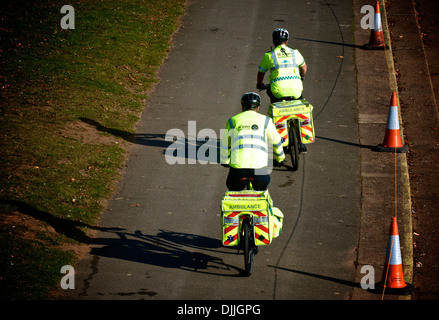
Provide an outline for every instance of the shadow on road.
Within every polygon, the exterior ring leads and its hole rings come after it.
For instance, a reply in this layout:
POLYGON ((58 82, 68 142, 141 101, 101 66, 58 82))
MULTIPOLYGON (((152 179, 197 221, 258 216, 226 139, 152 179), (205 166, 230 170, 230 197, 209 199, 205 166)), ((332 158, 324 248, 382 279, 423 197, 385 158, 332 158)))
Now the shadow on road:
POLYGON ((168 157, 182 160, 187 159, 191 159, 200 161, 204 161, 212 163, 220 163, 220 139, 209 139, 207 136, 206 139, 195 138, 192 140, 184 136, 176 136, 171 133, 163 134, 131 133, 122 130, 105 127, 95 120, 87 118, 78 118, 83 122, 95 127, 99 131, 104 132, 123 139, 130 143, 147 146, 163 148, 163 153, 168 157))
MULTIPOLYGON (((214 275, 234 277, 243 275, 244 270, 225 263, 222 259, 210 254, 203 253, 195 250, 203 250, 212 253, 219 253, 221 248, 228 249, 221 246, 220 240, 212 238, 185 233, 162 230, 156 235, 151 235, 143 234, 141 230, 137 230, 133 233, 119 232, 114 232, 119 238, 96 238, 93 244, 103 245, 103 247, 96 247, 91 249, 91 254, 96 256, 113 258, 125 260, 167 268, 175 268, 193 272, 197 272, 214 275)), ((236 251, 229 251, 221 250, 221 253, 227 253, 236 254, 236 251)))
POLYGON ((244 275, 244 270, 225 263, 221 258, 215 257, 215 253, 237 254, 237 249, 223 247, 219 239, 185 233, 162 230, 156 235, 147 235, 138 230, 132 233, 127 232, 122 228, 115 228, 97 227, 81 222, 74 221, 61 217, 57 217, 50 213, 42 211, 29 204, 16 200, 0 199, 0 205, 7 205, 22 213, 44 222, 54 228, 58 234, 62 234, 80 243, 92 246, 90 254, 100 257, 107 257, 125 260, 168 268, 176 268, 188 271, 231 277, 244 275), (83 230, 87 229, 100 231, 96 237, 91 237, 83 230), (199 251, 206 251, 213 254, 207 254, 199 251), (110 235, 107 237, 101 237, 106 234, 110 235))
POLYGON ((316 136, 316 138, 333 142, 342 144, 349 145, 354 147, 365 148, 373 150, 377 147, 376 146, 368 145, 361 145, 363 144, 349 142, 336 139, 319 136, 316 136))
POLYGON ((351 281, 336 278, 317 274, 293 269, 286 268, 270 265, 267 266, 280 270, 282 270, 292 272, 298 274, 316 278, 344 285, 351 287, 356 287, 361 288, 361 284, 351 281))
POLYGON ((294 39, 297 40, 305 41, 322 43, 325 44, 338 45, 348 47, 356 48, 366 50, 366 47, 363 45, 359 45, 343 43, 328 41, 318 40, 312 39, 308 39, 295 37, 294 39))

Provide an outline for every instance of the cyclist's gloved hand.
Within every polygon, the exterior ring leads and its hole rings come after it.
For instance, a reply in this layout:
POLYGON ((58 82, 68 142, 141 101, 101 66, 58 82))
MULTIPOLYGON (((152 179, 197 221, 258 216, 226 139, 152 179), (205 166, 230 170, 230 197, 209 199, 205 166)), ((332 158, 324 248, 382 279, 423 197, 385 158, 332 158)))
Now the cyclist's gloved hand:
POLYGON ((265 84, 261 83, 259 84, 257 84, 256 87, 259 91, 261 91, 265 89, 266 89, 266 88, 265 84))

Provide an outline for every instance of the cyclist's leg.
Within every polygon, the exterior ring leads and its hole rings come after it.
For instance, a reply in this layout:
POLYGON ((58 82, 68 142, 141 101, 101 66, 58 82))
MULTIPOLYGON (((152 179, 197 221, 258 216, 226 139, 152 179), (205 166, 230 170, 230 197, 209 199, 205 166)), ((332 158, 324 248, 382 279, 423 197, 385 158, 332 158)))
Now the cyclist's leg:
POLYGON ((257 169, 254 172, 253 176, 254 180, 252 183, 254 191, 255 190, 260 191, 267 190, 271 179, 269 174, 268 174, 267 170, 257 169))
POLYGON ((231 167, 229 170, 229 173, 226 181, 226 185, 230 192, 231 191, 241 191, 245 189, 246 187, 246 182, 241 179, 246 176, 246 170, 244 169, 236 169, 231 167))
POLYGON ((270 87, 268 87, 267 90, 267 95, 268 95, 270 99, 270 103, 273 103, 281 101, 282 100, 274 96, 272 92, 270 87))

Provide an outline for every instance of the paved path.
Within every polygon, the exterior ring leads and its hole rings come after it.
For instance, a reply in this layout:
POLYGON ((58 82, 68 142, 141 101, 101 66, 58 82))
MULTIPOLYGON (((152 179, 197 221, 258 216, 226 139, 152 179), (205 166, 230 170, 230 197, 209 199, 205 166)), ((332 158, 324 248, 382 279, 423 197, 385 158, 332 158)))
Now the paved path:
MULTIPOLYGON (((147 102, 119 189, 109 204, 90 252, 76 267, 76 290, 65 294, 75 299, 208 299, 262 299, 351 299, 364 292, 358 287, 361 276, 356 268, 363 201, 362 158, 369 145, 360 141, 358 121, 356 76, 354 58, 352 3, 346 0, 297 2, 292 9, 290 1, 212 1, 190 0, 180 31, 176 34, 170 54, 160 71, 160 82, 147 102), (205 145, 203 141, 195 142, 196 136, 207 132, 219 136, 228 118, 240 111, 239 98, 245 92, 254 90, 259 61, 271 45, 271 31, 280 25, 289 29, 293 36, 290 45, 299 49, 310 67, 305 82, 305 96, 313 105, 317 139, 303 158, 298 172, 274 170, 270 187, 273 200, 286 216, 282 235, 269 246, 262 248, 256 257, 254 273, 250 278, 242 277, 243 259, 232 249, 221 247, 220 240, 219 204, 225 189, 226 170, 217 164, 202 164, 192 155, 205 145), (183 164, 168 165, 165 153, 171 142, 165 136, 171 130, 177 129, 185 135, 183 164)), ((384 231, 376 245, 383 252, 376 252, 372 260, 367 256, 359 263, 377 265, 384 259, 387 236, 384 231)), ((265 113, 268 100, 264 93, 261 113, 265 113)), ((369 175, 375 176, 376 168, 370 167, 369 175)), ((377 231, 389 229, 386 224, 377 231)))

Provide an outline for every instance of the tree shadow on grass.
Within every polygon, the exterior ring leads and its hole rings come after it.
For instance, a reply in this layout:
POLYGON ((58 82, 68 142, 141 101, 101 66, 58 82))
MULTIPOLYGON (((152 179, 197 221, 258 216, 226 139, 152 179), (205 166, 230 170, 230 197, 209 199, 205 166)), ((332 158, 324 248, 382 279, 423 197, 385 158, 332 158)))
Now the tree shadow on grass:
POLYGON ((172 158, 176 161, 183 161, 186 159, 191 159, 195 161, 204 161, 215 164, 219 163, 220 151, 220 140, 207 137, 205 139, 195 138, 192 140, 184 136, 177 136, 173 134, 178 132, 176 130, 172 133, 168 131, 166 134, 142 133, 130 133, 125 131, 106 127, 94 120, 87 118, 78 118, 83 122, 93 126, 98 130, 123 139, 131 143, 139 145, 162 148, 167 157, 172 158))

